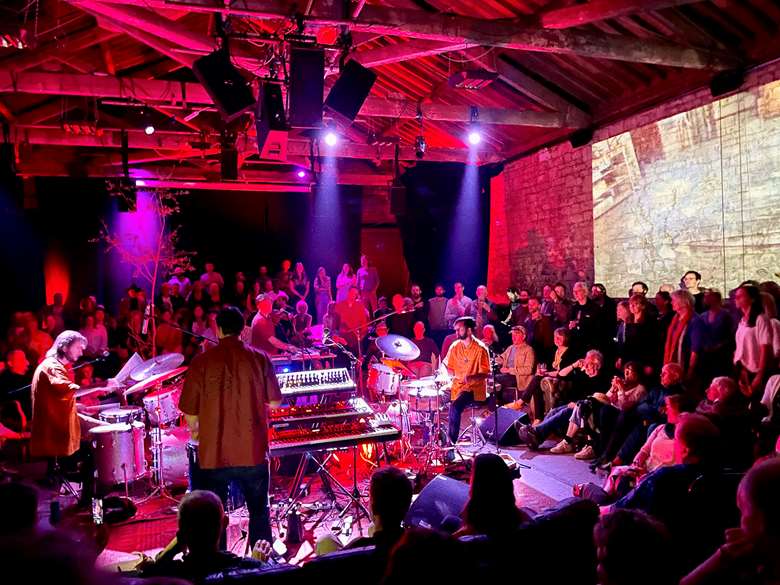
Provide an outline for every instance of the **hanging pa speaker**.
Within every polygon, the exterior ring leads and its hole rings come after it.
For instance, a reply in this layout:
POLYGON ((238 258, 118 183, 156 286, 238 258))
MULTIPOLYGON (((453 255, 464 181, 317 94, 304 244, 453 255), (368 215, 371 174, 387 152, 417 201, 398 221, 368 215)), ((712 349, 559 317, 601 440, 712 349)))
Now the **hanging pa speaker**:
POLYGON ((480 425, 480 430, 487 441, 495 444, 497 439, 500 445, 515 445, 519 443, 519 439, 514 424, 518 419, 525 424, 529 424, 530 420, 527 413, 511 409, 505 407, 501 407, 495 412, 485 417, 480 425))
POLYGON ((290 62, 289 103, 289 112, 290 126, 294 128, 320 128, 322 124, 322 115, 324 83, 325 54, 323 49, 304 47, 295 47, 291 49, 290 62))
POLYGON ((192 70, 198 80, 204 87, 225 121, 229 122, 253 108, 256 103, 250 87, 246 80, 238 70, 232 65, 228 52, 222 48, 209 54, 199 58, 193 63, 192 70))
POLYGON ((429 529, 440 530, 443 525, 449 524, 452 518, 459 518, 469 498, 469 485, 465 483, 443 475, 437 475, 423 488, 410 507, 404 522, 407 527, 420 527, 429 529))
POLYGON ((255 115, 256 139, 259 156, 264 159, 286 160, 288 134, 281 86, 276 83, 263 83, 260 88, 255 115))
POLYGON ((325 108, 330 112, 348 119, 350 122, 354 120, 368 96, 377 77, 376 73, 353 60, 346 63, 340 76, 331 89, 325 101, 325 108))
POLYGON ((390 207, 391 213, 397 216, 404 216, 407 212, 407 188, 402 184, 392 184, 390 187, 390 207))

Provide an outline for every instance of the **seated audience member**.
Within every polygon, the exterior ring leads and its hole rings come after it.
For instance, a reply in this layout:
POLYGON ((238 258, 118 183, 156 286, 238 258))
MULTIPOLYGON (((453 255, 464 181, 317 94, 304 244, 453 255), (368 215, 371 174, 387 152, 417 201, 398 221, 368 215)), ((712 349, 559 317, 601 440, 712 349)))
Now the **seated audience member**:
POLYGON ((444 584, 471 583, 476 576, 472 559, 468 557, 465 545, 453 537, 439 532, 421 529, 409 529, 404 535, 390 554, 386 572, 382 581, 383 585, 409 585, 413 583, 440 583, 444 584))
MULTIPOLYGON (((374 546, 382 558, 386 559, 390 551, 404 534, 403 522, 411 504, 414 487, 401 469, 394 467, 384 467, 372 472, 369 488, 369 507, 372 517, 372 523, 369 529, 369 536, 356 538, 343 548, 351 549, 374 546)), ((329 535, 317 542, 317 551, 318 557, 342 548, 340 541, 329 535)))
POLYGON ((158 556, 154 562, 143 567, 142 572, 143 577, 158 576, 177 577, 192 580, 201 580, 213 573, 235 569, 246 569, 261 568, 264 564, 253 559, 239 557, 232 553, 220 550, 220 538, 228 522, 222 503, 217 495, 211 492, 200 490, 196 490, 186 494, 179 505, 178 520, 178 530, 175 538, 158 556), (182 560, 173 560, 179 552, 184 553, 182 560))
POLYGON ((535 360, 533 348, 526 341, 526 329, 521 325, 516 325, 511 328, 512 344, 501 355, 496 358, 496 362, 500 365, 500 372, 496 377, 496 382, 502 386, 502 394, 501 398, 503 402, 513 401, 519 393, 524 392, 528 386, 533 376, 535 360))
POLYGON ((675 428, 681 414, 690 410, 694 406, 680 394, 666 396, 665 410, 668 423, 656 425, 651 431, 646 441, 630 465, 613 465, 602 489, 591 483, 577 484, 574 489, 575 495, 593 500, 600 504, 606 504, 623 496, 648 474, 664 466, 670 466, 674 464, 674 436, 675 428))
POLYGON ((31 393, 29 387, 20 391, 16 391, 30 384, 32 376, 30 365, 25 353, 20 349, 13 349, 7 353, 5 367, 0 374, 0 421, 7 425, 12 420, 11 426, 19 432, 30 418, 32 413, 31 393))
POLYGON ((572 383, 568 393, 569 402, 555 408, 548 413, 540 424, 534 426, 515 423, 520 440, 532 449, 536 449, 549 435, 556 434, 564 437, 562 441, 565 445, 556 451, 556 453, 573 452, 574 448, 573 437, 566 437, 566 432, 569 422, 576 407, 575 401, 598 392, 602 392, 609 387, 609 380, 603 373, 603 355, 596 350, 591 350, 586 353, 585 358, 578 360, 570 366, 561 370, 558 374, 572 383))
POLYGON ((598 560, 597 572, 600 585, 677 585, 679 578, 679 565, 675 560, 680 551, 674 548, 671 538, 667 530, 661 523, 642 512, 634 510, 617 510, 602 517, 594 530, 594 536, 598 560))
POLYGON ((39 497, 38 490, 31 485, 19 482, 0 483, 0 517, 2 521, 0 525, 0 540, 7 538, 20 538, 35 532, 38 520, 38 507, 39 497))
POLYGON ((632 460, 647 438, 649 428, 654 425, 667 422, 663 412, 666 396, 683 393, 684 389, 681 383, 683 373, 681 368, 677 363, 666 364, 661 370, 660 384, 650 390, 637 406, 636 411, 636 423, 634 427, 628 434, 619 448, 615 457, 611 461, 607 458, 612 453, 606 453, 606 457, 600 457, 597 464, 622 465, 632 460))
POLYGON ((739 527, 728 529, 725 534, 725 543, 708 559, 681 580, 680 585, 768 585, 780 582, 780 501, 780 458, 775 457, 756 463, 747 473, 740 483, 737 493, 737 503, 741 518, 739 527))
POLYGON ((577 361, 574 353, 569 347, 570 332, 567 328, 561 327, 555 330, 553 338, 556 349, 550 362, 539 362, 536 375, 534 375, 525 390, 520 395, 518 400, 508 406, 517 410, 522 409, 527 403, 532 420, 541 422, 547 408, 552 408, 552 404, 547 405, 549 395, 550 403, 554 395, 559 393, 559 372, 577 361), (547 396, 545 396, 545 385, 547 389, 547 396))
POLYGON ((689 552, 685 560, 689 563, 702 559, 709 553, 706 549, 713 536, 708 530, 712 519, 723 511, 728 502, 713 504, 700 502, 692 493, 692 485, 710 479, 719 482, 722 474, 719 467, 720 431, 706 416, 687 413, 682 415, 675 429, 674 449, 675 465, 660 468, 646 476, 639 485, 612 505, 613 509, 637 509, 648 513, 664 523, 680 546, 686 546, 689 552))
POLYGON ((481 453, 474 458, 470 486, 470 496, 462 514, 464 525, 455 533, 456 537, 474 534, 480 534, 496 539, 511 536, 521 524, 530 521, 530 517, 517 507, 512 474, 505 461, 499 456, 493 453, 481 453))
POLYGON ((696 412, 705 415, 717 425, 721 433, 722 442, 721 460, 724 466, 732 469, 741 470, 747 469, 752 462, 753 437, 747 399, 739 390, 735 381, 730 378, 722 376, 714 379, 706 391, 706 398, 699 403, 696 412))

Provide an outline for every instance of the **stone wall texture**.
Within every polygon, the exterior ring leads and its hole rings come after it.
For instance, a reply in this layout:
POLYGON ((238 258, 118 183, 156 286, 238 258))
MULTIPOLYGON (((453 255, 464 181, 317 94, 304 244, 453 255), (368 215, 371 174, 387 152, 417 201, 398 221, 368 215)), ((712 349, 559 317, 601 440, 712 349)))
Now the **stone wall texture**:
POLYGON ((651 288, 676 277, 677 266, 688 262, 705 275, 705 286, 730 287, 735 279, 772 276, 766 248, 780 248, 773 240, 780 198, 770 178, 780 177, 780 152, 780 112, 780 82, 780 64, 773 63, 752 71, 739 94, 718 101, 712 98, 708 89, 696 91, 598 130, 590 145, 574 149, 566 142, 507 164, 500 178, 494 181, 493 193, 502 193, 491 200, 491 237, 488 284, 494 295, 511 284, 541 292, 541 286, 561 280, 569 286, 581 278, 605 280, 613 296, 624 296, 630 283, 650 273, 659 281, 649 282, 651 288), (746 234, 745 218, 756 222, 746 234), (671 252, 655 248, 670 244, 671 252), (594 240, 594 215, 598 234, 594 240))

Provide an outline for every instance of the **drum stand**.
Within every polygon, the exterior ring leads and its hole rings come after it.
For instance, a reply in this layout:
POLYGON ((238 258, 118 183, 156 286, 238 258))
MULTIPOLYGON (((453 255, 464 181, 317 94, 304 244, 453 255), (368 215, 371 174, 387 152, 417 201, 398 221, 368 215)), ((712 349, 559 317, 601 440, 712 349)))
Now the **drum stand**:
POLYGON ((428 441, 418 455, 418 461, 422 459, 422 463, 420 463, 419 475, 426 476, 431 464, 437 461, 443 464, 444 460, 444 454, 449 450, 441 445, 441 417, 440 394, 437 393, 434 412, 429 408, 425 424, 428 430, 428 441))
POLYGON ((154 488, 151 493, 142 499, 141 502, 146 502, 158 496, 165 498, 178 505, 179 501, 169 492, 165 484, 163 473, 163 443, 162 436, 163 430, 161 422, 161 409, 160 396, 158 395, 155 410, 158 424, 155 426, 150 425, 152 460, 151 477, 154 488))

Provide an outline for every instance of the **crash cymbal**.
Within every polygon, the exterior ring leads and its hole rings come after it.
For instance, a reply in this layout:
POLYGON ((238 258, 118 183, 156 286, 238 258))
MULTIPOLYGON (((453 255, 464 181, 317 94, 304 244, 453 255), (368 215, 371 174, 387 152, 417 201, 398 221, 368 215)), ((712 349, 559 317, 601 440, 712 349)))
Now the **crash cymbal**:
POLYGON ((130 374, 130 378, 138 383, 151 377, 171 371, 179 367, 184 362, 184 356, 179 353, 166 353, 144 361, 133 369, 130 374))
POLYGON ((175 377, 183 373, 187 370, 187 366, 182 366, 163 373, 152 375, 145 379, 131 386, 124 391, 125 397, 135 393, 148 390, 165 381, 175 377))
POLYGON ((378 348, 388 357, 392 359, 397 359, 403 361, 408 361, 416 359, 420 354, 420 349, 409 339, 399 335, 389 334, 377 338, 375 342, 378 348))

